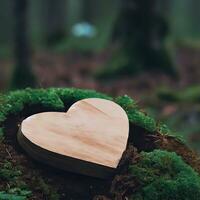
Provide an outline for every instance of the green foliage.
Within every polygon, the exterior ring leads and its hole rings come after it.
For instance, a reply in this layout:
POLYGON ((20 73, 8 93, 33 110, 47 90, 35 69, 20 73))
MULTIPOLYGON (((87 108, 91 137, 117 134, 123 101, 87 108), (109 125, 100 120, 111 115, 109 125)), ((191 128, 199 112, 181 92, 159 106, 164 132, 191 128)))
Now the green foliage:
POLYGON ((27 199, 26 196, 23 196, 12 194, 7 193, 3 191, 4 192, 0 192, 0 199, 3 200, 26 200, 27 199))
POLYGON ((9 189, 6 193, 5 191, 0 191, 0 199, 3 200, 26 200, 32 193, 31 191, 22 189, 20 188, 13 188, 9 189))
POLYGON ((16 187, 17 188, 12 188, 8 190, 8 193, 11 194, 17 194, 21 196, 29 196, 33 193, 31 191, 24 189, 16 187))
POLYGON ((16 179, 17 177, 21 175, 21 171, 13 167, 11 163, 7 161, 4 161, 6 162, 2 165, 4 166, 1 166, 0 171, 0 179, 4 180, 8 180, 8 181, 16 179))
POLYGON ((50 200, 59 200, 59 194, 51 187, 47 184, 45 182, 42 178, 38 177, 37 178, 37 184, 39 189, 42 190, 45 195, 49 197, 47 198, 50 200))
POLYGON ((177 90, 173 90, 169 88, 164 88, 160 89, 157 93, 158 98, 162 99, 161 100, 173 102, 180 102, 195 103, 199 103, 200 101, 200 86, 192 86, 178 91, 177 90))
POLYGON ((20 178, 22 175, 22 173, 20 169, 12 164, 11 162, 7 161, 5 161, 0 167, 0 182, 6 181, 10 188, 5 191, 0 191, 0 199, 4 200, 23 200, 28 198, 32 193, 29 189, 28 191, 26 184, 22 181, 21 182, 20 178))
POLYGON ((198 174, 178 156, 174 153, 159 150, 155 150, 149 153, 143 152, 141 153, 141 157, 138 163, 134 165, 130 166, 130 172, 138 179, 141 186, 137 192, 132 196, 132 199, 137 200, 172 200, 170 199, 177 200, 196 200, 200 199, 200 178, 198 174))

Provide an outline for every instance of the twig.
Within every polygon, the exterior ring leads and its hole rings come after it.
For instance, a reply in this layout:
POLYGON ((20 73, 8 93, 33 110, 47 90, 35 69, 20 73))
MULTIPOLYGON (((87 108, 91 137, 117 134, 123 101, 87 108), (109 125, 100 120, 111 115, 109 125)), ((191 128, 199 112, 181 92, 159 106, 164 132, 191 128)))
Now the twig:
POLYGON ((6 151, 11 159, 12 159, 12 157, 10 153, 6 147, 6 151))

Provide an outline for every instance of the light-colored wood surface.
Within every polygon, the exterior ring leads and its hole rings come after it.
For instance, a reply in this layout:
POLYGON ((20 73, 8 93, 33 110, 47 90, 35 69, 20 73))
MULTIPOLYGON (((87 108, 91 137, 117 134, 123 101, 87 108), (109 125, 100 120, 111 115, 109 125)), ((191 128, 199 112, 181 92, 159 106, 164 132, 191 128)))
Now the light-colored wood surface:
POLYGON ((37 146, 52 152, 65 156, 89 162, 112 168, 116 168, 126 147, 128 138, 129 124, 127 116, 124 110, 117 104, 111 101, 95 98, 91 98, 89 99, 85 99, 77 102, 71 106, 67 113, 57 112, 49 112, 36 114, 29 117, 24 120, 21 125, 21 132, 25 138, 37 146))

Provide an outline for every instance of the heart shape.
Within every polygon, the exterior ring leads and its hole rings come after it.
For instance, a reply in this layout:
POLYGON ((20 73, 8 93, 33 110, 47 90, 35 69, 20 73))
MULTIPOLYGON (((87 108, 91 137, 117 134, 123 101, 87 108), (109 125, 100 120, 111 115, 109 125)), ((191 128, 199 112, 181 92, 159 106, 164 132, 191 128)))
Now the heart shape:
POLYGON ((58 112, 46 112, 33 115, 27 118, 22 122, 18 136, 18 140, 20 144, 30 155, 36 159, 57 167, 78 173, 80 173, 100 177, 107 177, 118 165, 127 144, 129 128, 129 124, 127 116, 124 110, 117 104, 108 100, 96 98, 90 98, 78 101, 72 105, 66 113, 58 112))

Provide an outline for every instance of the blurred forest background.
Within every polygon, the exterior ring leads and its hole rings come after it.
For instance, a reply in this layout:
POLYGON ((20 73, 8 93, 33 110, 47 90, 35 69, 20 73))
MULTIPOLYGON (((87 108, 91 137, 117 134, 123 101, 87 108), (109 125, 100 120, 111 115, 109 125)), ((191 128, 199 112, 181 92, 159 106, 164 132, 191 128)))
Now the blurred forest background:
POLYGON ((0 91, 3 92, 8 90, 29 87, 73 87, 94 89, 114 96, 127 94, 137 100, 140 105, 145 108, 147 112, 166 123, 185 139, 195 149, 200 151, 200 41, 200 1, 194 0, 1 0, 0 5, 0 91))

